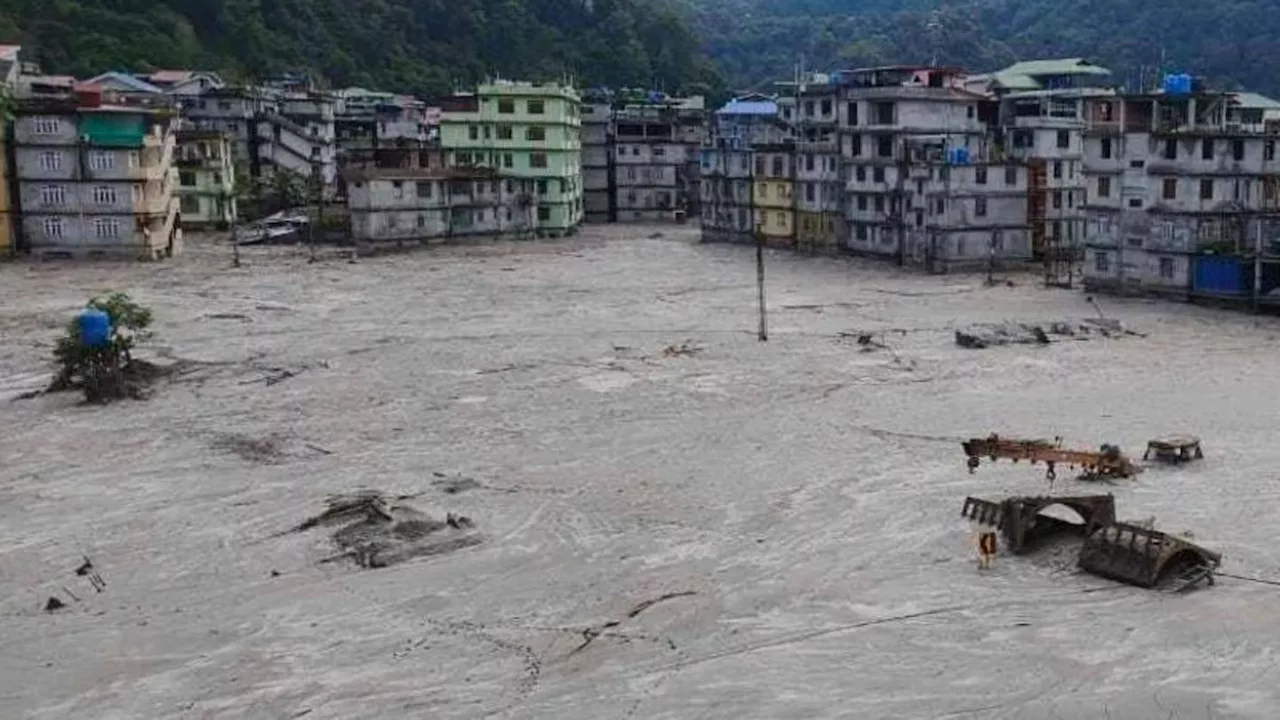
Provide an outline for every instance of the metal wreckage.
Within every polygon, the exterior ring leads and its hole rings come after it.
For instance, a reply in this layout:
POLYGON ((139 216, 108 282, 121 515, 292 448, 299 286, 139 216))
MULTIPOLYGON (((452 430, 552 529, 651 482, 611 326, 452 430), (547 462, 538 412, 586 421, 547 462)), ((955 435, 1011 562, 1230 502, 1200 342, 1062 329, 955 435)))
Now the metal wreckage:
MULTIPOLYGON (((995 501, 967 496, 961 515, 983 526, 994 528, 1002 535, 1006 546, 1015 556, 1034 552, 1047 538, 1065 532, 1078 533, 1083 539, 1077 566, 1092 574, 1146 588, 1158 587, 1180 592, 1204 583, 1214 584, 1213 573, 1221 563, 1222 555, 1180 537, 1159 531, 1148 525, 1117 521, 1114 496, 1107 494, 1075 496, 1021 496, 995 501), (1079 525, 1043 514, 1049 506, 1063 506, 1076 512, 1084 522, 1079 525)), ((975 438, 962 443, 971 474, 980 464, 982 457, 1047 463, 1047 478, 1052 485, 1058 464, 1081 468, 1083 480, 1106 480, 1131 477, 1142 471, 1114 445, 1103 445, 1098 452, 1062 449, 1060 437, 1053 441, 1009 439, 993 435, 986 438, 975 438)), ((1177 436, 1150 441, 1145 458, 1178 464, 1203 457, 1198 438, 1177 436)))

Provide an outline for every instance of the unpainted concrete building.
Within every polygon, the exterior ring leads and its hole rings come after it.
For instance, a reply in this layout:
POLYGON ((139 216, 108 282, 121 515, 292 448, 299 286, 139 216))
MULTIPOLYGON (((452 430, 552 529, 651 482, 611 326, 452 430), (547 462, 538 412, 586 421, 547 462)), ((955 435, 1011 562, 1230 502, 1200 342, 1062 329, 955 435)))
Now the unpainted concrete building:
POLYGON ((178 253, 182 239, 176 190, 178 177, 174 162, 176 139, 174 114, 171 110, 103 104, 100 88, 82 85, 73 96, 58 98, 33 98, 17 101, 13 126, 14 164, 12 171, 17 187, 21 217, 18 247, 40 257, 156 259, 178 253))
POLYGON ((372 168, 352 171, 346 180, 352 235, 359 253, 386 247, 435 244, 477 237, 531 237, 536 229, 534 179, 500 175, 491 169, 372 168))
POLYGON ((1174 298, 1243 299, 1272 291, 1280 277, 1280 161, 1275 157, 1280 125, 1264 119, 1264 108, 1247 104, 1254 96, 1198 90, 1186 94, 1156 93, 1101 96, 1086 100, 1087 248, 1084 269, 1086 286, 1092 290, 1163 295, 1174 298), (1255 275, 1270 287, 1255 288, 1255 275), (1230 259, 1248 255, 1243 264, 1230 259))
POLYGON ((704 242, 754 242, 757 218, 753 208, 755 169, 752 149, 757 146, 780 143, 790 138, 790 132, 778 116, 778 104, 775 99, 761 95, 750 95, 733 99, 715 113, 711 124, 709 137, 700 153, 700 181, 701 237, 704 242))

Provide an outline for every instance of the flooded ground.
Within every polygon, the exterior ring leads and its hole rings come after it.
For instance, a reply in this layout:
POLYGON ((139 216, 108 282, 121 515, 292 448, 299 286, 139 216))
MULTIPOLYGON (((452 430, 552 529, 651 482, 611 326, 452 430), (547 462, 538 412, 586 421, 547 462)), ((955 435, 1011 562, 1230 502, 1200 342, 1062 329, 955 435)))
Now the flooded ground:
MULTIPOLYGON (((1178 431, 1201 435, 1207 459, 1185 468, 1156 468, 1112 487, 1122 519, 1147 520, 1225 553, 1225 572, 1279 580, 1278 321, 1169 304, 1102 298, 1102 310, 1148 336, 968 350, 954 346, 954 327, 977 321, 1082 319, 1095 314, 1082 293, 1040 289, 1030 277, 988 289, 978 277, 916 277, 873 262, 768 254, 770 342, 756 342, 754 253, 748 248, 698 245, 694 229, 592 229, 569 241, 470 247, 311 265, 297 249, 253 250, 235 270, 225 249, 198 247, 171 263, 143 266, 0 265, 0 458, 0 704, 6 717, 41 718, 736 718, 1272 718, 1279 701, 1280 588, 1222 577, 1216 587, 1171 596, 1077 574, 1070 546, 1028 558, 999 557, 993 571, 978 573, 963 497, 1046 492, 1041 469, 1001 463, 967 474, 958 439, 993 432, 1052 438, 1091 448, 1110 441, 1139 456, 1147 438, 1178 431), (52 338, 90 293, 125 289, 157 310, 155 357, 184 369, 148 401, 84 408, 71 396, 7 400, 44 384, 52 338), (326 528, 289 532, 324 510, 326 496, 363 489, 394 495, 434 531, 446 517, 467 517, 470 542, 375 570, 341 559, 326 528), (864 353, 846 333, 878 332, 890 349, 864 353), (99 592, 75 570, 88 556, 106 586, 99 592), (68 607, 42 612, 53 595, 68 607)), ((1097 488, 1060 478, 1055 490, 1080 494, 1097 488)))

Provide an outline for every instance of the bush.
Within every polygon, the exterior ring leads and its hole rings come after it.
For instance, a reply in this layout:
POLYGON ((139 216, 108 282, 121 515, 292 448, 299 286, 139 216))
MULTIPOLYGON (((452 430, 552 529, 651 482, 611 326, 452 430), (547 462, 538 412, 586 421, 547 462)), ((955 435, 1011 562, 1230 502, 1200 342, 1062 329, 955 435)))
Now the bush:
POLYGON ((153 318, 150 309, 137 304, 125 293, 118 292, 90 299, 86 307, 103 311, 111 320, 111 331, 108 342, 104 347, 88 347, 81 342, 78 319, 72 319, 54 347, 54 358, 58 372, 49 388, 50 392, 82 388, 89 402, 106 402, 127 397, 137 397, 140 393, 139 382, 148 369, 132 359, 132 350, 137 344, 151 338, 151 333, 147 330, 153 318))

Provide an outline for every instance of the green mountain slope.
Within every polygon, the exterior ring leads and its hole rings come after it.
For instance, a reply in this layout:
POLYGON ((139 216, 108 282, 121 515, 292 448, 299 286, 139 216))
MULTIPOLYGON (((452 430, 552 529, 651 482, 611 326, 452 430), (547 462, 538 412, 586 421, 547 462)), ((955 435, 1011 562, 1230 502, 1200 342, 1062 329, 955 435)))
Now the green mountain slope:
POLYGON ((432 95, 495 73, 514 78, 552 78, 572 74, 584 82, 664 87, 673 90, 717 82, 710 63, 699 55, 698 43, 679 14, 653 0, 0 0, 0 40, 24 44, 24 58, 40 61, 45 71, 90 75, 109 69, 216 68, 245 79, 306 66, 337 85, 359 85, 432 95))
POLYGON ((1080 55, 1113 68, 1120 82, 1144 69, 1185 70, 1227 85, 1238 84, 1258 91, 1280 94, 1280 0, 1223 0, 1211 3, 1188 0, 977 0, 954 2, 923 0, 684 0, 692 24, 732 85, 741 87, 789 75, 802 54, 808 67, 826 69, 878 64, 938 61, 981 71, 1000 67, 1019 59, 1080 55))

